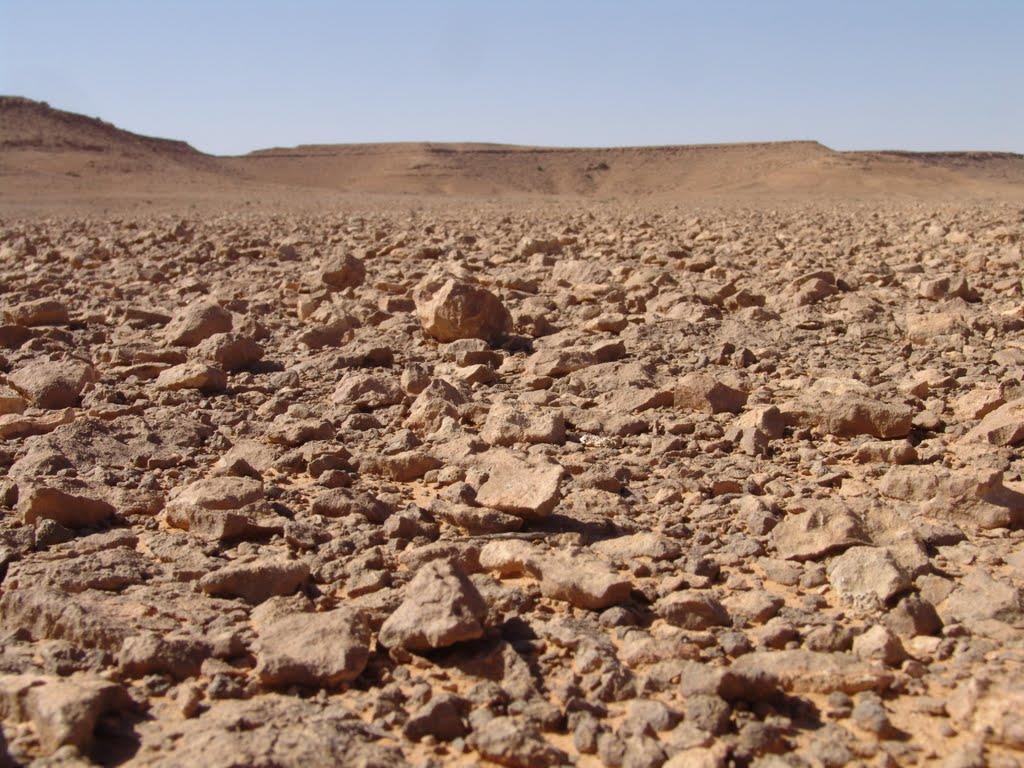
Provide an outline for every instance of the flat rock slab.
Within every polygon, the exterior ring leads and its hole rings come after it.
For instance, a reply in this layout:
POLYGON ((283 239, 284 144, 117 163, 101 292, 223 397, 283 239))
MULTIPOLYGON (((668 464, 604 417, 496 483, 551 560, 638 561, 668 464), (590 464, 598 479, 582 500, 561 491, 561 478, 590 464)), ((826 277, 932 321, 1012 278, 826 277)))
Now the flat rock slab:
POLYGON ((488 479, 478 489, 475 500, 479 505, 530 519, 547 517, 554 509, 560 498, 560 484, 565 470, 559 465, 550 461, 527 458, 509 451, 492 450, 482 459, 488 473, 488 479))

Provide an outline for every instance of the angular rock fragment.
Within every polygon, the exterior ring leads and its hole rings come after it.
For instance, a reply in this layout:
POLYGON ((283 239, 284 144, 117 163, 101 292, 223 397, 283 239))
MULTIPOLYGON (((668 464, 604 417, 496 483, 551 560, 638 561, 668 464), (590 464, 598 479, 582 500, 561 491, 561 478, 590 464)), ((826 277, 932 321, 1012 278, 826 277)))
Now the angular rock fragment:
POLYGON ((227 377, 222 370, 201 361, 192 361, 168 368, 160 373, 156 380, 155 384, 158 388, 172 391, 193 389, 208 393, 216 393, 227 389, 227 377))
POLYGON ((511 768, 545 768, 569 764, 569 757, 565 752, 546 742, 537 731, 510 717, 497 717, 488 721, 481 727, 474 730, 470 742, 480 755, 487 760, 511 768))
POLYGON ((729 617, 724 607, 710 594, 696 590, 682 590, 670 594, 658 601, 655 607, 656 613, 670 623, 691 630, 701 630, 716 626, 723 626, 729 624, 729 617))
POLYGON ((307 582, 310 574, 309 566, 301 561, 278 559, 259 559, 245 562, 234 562, 204 576, 199 581, 200 588, 206 593, 216 597, 241 598, 255 605, 275 596, 284 596, 292 594, 307 582))
POLYGON ((83 677, 75 679, 43 679, 39 685, 32 685, 24 692, 21 703, 24 713, 34 726, 44 753, 50 754, 64 746, 73 746, 86 753, 93 744, 95 728, 101 716, 111 711, 132 709, 132 704, 125 690, 118 684, 95 677, 83 677))
POLYGON ((995 469, 966 469, 953 470, 937 465, 910 465, 891 468, 881 479, 879 490, 885 497, 917 503, 922 514, 929 517, 973 523, 983 528, 1009 527, 1022 524, 1024 520, 1024 494, 1004 485, 1002 471, 995 469))
POLYGON ((323 283, 331 288, 342 289, 357 287, 364 282, 366 273, 365 266, 361 260, 351 254, 345 253, 333 256, 325 260, 321 267, 320 276, 323 283))
POLYGON ((203 662, 211 653, 210 645, 202 641, 186 637, 164 637, 151 633, 147 633, 127 638, 118 655, 118 665, 121 672, 131 678, 140 678, 154 674, 164 674, 178 680, 184 680, 199 675, 203 662))
POLYGON ((771 540, 780 558, 796 560, 812 560, 868 541, 859 521, 848 511, 838 505, 824 505, 820 508, 788 515, 772 529, 771 540))
POLYGON ((492 406, 480 434, 481 438, 491 445, 509 446, 518 443, 537 443, 562 444, 565 440, 565 424, 562 415, 557 412, 546 412, 532 413, 511 405, 497 404, 492 406))
POLYGON ((231 314, 212 298, 201 298, 188 305, 175 314, 164 330, 164 335, 167 343, 173 346, 194 347, 204 340, 216 334, 232 331, 233 321, 231 314))
POLYGON ((789 423, 818 428, 822 432, 842 437, 868 435, 882 439, 904 438, 911 430, 914 412, 910 406, 878 399, 869 389, 858 382, 832 379, 822 379, 815 382, 808 391, 782 409, 785 417, 789 423))
POLYGON ((318 613, 294 613, 270 619, 258 627, 256 652, 257 662, 255 672, 264 685, 275 687, 295 685, 314 687, 333 687, 352 681, 362 672, 369 658, 370 635, 364 619, 356 613, 341 608, 318 613))
POLYGON ((503 576, 517 577, 527 575, 539 580, 541 595, 589 610, 601 610, 623 602, 629 598, 632 586, 630 580, 620 575, 606 564, 595 558, 584 555, 547 554, 536 551, 526 542, 513 540, 489 542, 480 552, 479 562, 482 569, 496 571, 503 576))
POLYGON ((562 467, 552 462, 537 460, 527 460, 509 451, 496 452, 492 450, 485 459, 489 478, 477 490, 476 501, 480 505, 530 519, 543 518, 551 513, 560 499, 560 484, 564 471, 562 467))
POLYGON ((195 354, 199 357, 215 364, 216 368, 226 372, 234 372, 248 368, 259 362, 264 357, 264 349, 250 336, 232 332, 213 335, 204 340, 195 347, 195 354))
POLYGON ((263 505, 264 493, 262 483, 249 477, 236 477, 226 476, 209 478, 197 481, 181 490, 166 506, 165 515, 168 524, 204 538, 223 541, 249 537, 258 537, 280 529, 283 521, 263 505))
POLYGON ((69 321, 69 312, 67 306, 59 300, 43 298, 21 303, 10 308, 4 313, 6 321, 13 324, 28 327, 66 325, 69 321))
POLYGON ((863 661, 848 653, 832 653, 803 650, 779 650, 775 651, 759 651, 741 656, 730 665, 729 672, 740 677, 762 677, 775 679, 783 691, 796 694, 842 692, 849 694, 870 690, 883 691, 893 682, 893 675, 883 668, 863 661))
POLYGON ((431 295, 417 295, 416 300, 417 313, 424 331, 429 336, 441 342, 450 342, 466 338, 478 338, 493 343, 498 343, 510 332, 512 325, 511 316, 498 297, 483 287, 469 283, 449 279, 431 295))
POLYGON ((999 447, 1015 446, 1024 441, 1024 399, 1017 399, 1004 404, 996 408, 983 417, 978 425, 971 429, 964 437, 964 441, 973 441, 984 442, 999 447))
POLYGON ((833 589, 844 598, 854 603, 872 605, 884 602, 909 588, 911 583, 907 574, 886 548, 877 547, 853 546, 831 560, 828 565, 828 576, 833 589))
POLYGON ((108 520, 116 514, 116 508, 105 499, 101 490, 80 481, 64 478, 43 478, 20 488, 17 508, 24 522, 30 525, 46 518, 72 529, 94 526, 108 520))
POLYGON ((422 566, 406 588, 404 601, 388 618, 381 627, 378 639, 387 648, 402 648, 415 652, 423 652, 482 637, 484 630, 483 621, 487 613, 487 606, 476 588, 460 569, 446 561, 434 561, 422 566))
POLYGON ((747 401, 747 393, 728 385, 707 373, 688 373, 678 381, 674 391, 674 404, 676 408, 686 410, 712 414, 717 413, 739 413, 747 401))
POLYGON ((53 410, 78 406, 85 386, 96 377, 96 372, 90 365, 73 360, 55 362, 51 361, 42 361, 30 363, 20 368, 10 375, 7 381, 34 405, 40 408, 53 410))

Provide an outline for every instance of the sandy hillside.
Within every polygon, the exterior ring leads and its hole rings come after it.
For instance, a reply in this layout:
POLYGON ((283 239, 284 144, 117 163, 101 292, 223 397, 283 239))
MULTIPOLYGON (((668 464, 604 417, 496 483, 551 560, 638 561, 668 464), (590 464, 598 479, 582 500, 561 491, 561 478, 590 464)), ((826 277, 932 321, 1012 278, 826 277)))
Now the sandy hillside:
POLYGON ((13 203, 36 200, 81 200, 146 196, 204 199, 247 196, 258 198, 291 196, 294 201, 319 200, 325 192, 504 198, 530 196, 651 201, 745 199, 767 200, 899 198, 903 199, 1020 198, 1024 195, 1024 157, 998 153, 837 152, 813 141, 744 144, 593 149, 520 147, 506 145, 425 143, 318 145, 268 149, 233 158, 204 155, 183 142, 138 136, 96 119, 57 110, 41 103, 14 97, 0 97, 0 177, 5 181, 0 202, 13 203))

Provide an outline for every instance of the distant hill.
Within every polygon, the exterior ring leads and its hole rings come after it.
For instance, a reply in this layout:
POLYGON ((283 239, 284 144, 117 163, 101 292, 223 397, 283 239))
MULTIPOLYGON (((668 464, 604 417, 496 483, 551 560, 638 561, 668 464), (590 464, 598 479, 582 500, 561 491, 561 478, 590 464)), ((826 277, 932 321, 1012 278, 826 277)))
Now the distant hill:
POLYGON ((3 198, 51 194, 72 198, 83 195, 175 194, 186 197, 216 191, 241 194, 271 188, 282 194, 319 191, 495 197, 529 195, 679 199, 710 197, 766 198, 845 197, 990 197, 1024 198, 1024 155, 984 152, 917 153, 900 151, 838 152, 814 141, 612 148, 546 148, 476 143, 397 143, 317 145, 267 149, 236 157, 210 157, 182 141, 136 135, 98 119, 55 109, 46 104, 19 97, 0 97, 0 179, 3 198))

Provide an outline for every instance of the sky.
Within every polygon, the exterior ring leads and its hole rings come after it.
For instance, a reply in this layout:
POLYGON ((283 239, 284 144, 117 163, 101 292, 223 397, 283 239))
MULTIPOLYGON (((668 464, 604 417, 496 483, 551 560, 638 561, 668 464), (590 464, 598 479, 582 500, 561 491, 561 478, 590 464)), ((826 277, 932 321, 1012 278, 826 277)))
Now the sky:
POLYGON ((0 93, 25 96, 102 119, 134 132, 181 139, 206 152, 233 155, 271 146, 372 141, 483 141, 552 146, 607 146, 816 139, 836 149, 993 150, 1024 152, 1024 0, 621 0, 442 0, 394 1, 244 0, 0 0, 0 93))

